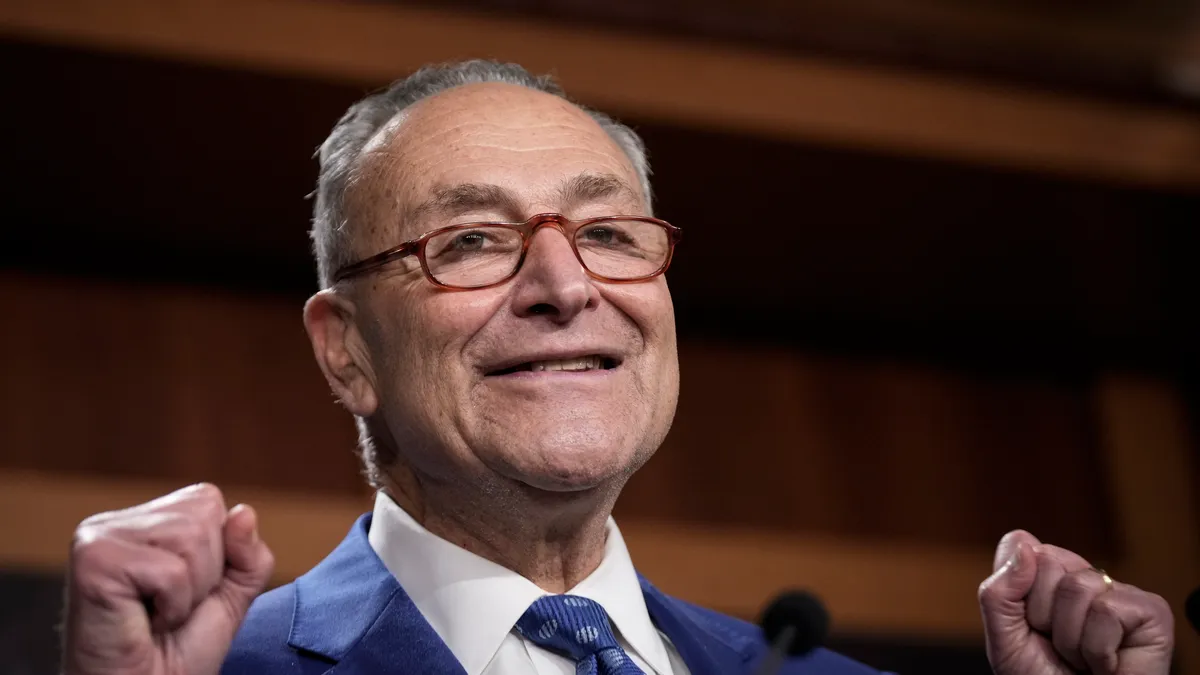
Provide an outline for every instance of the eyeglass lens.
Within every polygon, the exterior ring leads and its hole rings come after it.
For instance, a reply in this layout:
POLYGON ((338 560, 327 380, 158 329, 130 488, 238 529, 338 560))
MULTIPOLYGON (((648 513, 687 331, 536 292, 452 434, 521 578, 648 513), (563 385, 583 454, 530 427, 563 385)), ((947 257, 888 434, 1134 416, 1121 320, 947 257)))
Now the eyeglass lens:
MULTIPOLYGON (((436 234, 426 242, 425 259, 429 272, 438 282, 449 286, 468 287, 484 286, 501 281, 514 273, 521 257, 523 242, 521 233, 512 227, 493 225, 483 225, 436 234)), ((670 236, 666 229, 654 223, 631 220, 610 220, 586 225, 575 231, 574 244, 585 267, 595 275, 615 280, 635 279, 654 274, 665 262, 670 250, 670 236)))

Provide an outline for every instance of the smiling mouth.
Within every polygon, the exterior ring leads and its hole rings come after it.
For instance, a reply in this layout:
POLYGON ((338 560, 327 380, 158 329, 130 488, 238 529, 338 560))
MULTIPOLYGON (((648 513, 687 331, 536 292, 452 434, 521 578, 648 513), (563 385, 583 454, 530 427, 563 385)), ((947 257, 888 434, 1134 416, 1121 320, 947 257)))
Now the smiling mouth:
POLYGON ((586 356, 566 359, 524 362, 508 368, 488 372, 486 376, 501 376, 524 372, 581 372, 611 370, 617 368, 619 363, 616 359, 597 355, 586 356))

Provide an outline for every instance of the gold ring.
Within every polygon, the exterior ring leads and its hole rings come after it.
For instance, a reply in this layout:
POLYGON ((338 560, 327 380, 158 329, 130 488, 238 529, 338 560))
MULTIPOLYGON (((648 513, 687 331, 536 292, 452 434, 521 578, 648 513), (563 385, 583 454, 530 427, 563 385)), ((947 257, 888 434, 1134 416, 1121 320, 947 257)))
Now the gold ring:
POLYGON ((1106 587, 1106 591, 1110 591, 1114 589, 1114 581, 1106 571, 1100 568, 1092 566, 1090 569, 1100 575, 1106 587))

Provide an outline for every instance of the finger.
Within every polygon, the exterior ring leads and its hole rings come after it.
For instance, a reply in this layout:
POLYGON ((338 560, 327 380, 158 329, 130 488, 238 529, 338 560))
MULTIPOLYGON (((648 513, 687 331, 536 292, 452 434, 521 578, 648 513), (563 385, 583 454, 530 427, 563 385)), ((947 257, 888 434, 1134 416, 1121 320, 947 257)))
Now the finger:
POLYGON ((1057 546, 1043 543, 1035 547, 1035 551, 1038 555, 1050 557, 1060 562, 1066 568, 1071 571, 1086 568, 1091 566, 1089 561, 1076 553, 1070 550, 1057 546))
POLYGON ((1031 547, 1019 540, 1010 550, 1010 558, 980 585, 978 597, 984 625, 987 653, 992 663, 1007 661, 1029 637, 1030 628, 1026 620, 1025 598, 1034 581, 1036 573, 1035 560, 1031 547))
MULTIPOLYGON (((1102 654, 1114 648, 1119 662, 1115 671, 1118 675, 1135 675, 1145 673, 1165 673, 1169 670, 1174 644, 1174 619, 1169 605, 1162 597, 1119 582, 1113 590, 1097 597, 1090 608, 1089 617, 1093 614, 1112 617, 1120 624, 1120 634, 1117 647, 1112 647, 1111 625, 1105 634, 1105 621, 1098 620, 1100 635, 1095 638, 1097 650, 1102 654)), ((1092 639, 1085 627, 1084 640, 1092 639)))
POLYGON ((252 591, 255 596, 266 586, 274 567, 273 556, 259 534, 257 513, 248 505, 240 504, 231 511, 224 530, 224 545, 228 565, 225 576, 228 581, 252 591))
POLYGON ((219 526, 215 530, 210 524, 190 515, 171 511, 161 512, 148 512, 126 516, 123 520, 109 522, 108 526, 111 536, 139 545, 159 549, 178 556, 186 563, 193 593, 191 600, 193 608, 214 590, 222 579, 224 566, 223 547, 219 526))
POLYGON ((1118 651, 1122 642, 1124 631, 1116 608, 1108 602, 1095 602, 1088 608, 1080 638, 1080 653, 1089 671, 1095 675, 1114 675, 1118 672, 1119 662, 1118 651))
POLYGON ((224 498, 220 489, 211 483, 197 483, 126 509, 103 513, 90 517, 89 521, 101 523, 135 514, 158 513, 169 511, 202 516, 208 521, 223 522, 226 512, 224 498))
POLYGON ((143 667, 153 648, 152 631, 166 632, 185 621, 190 612, 191 594, 185 561, 163 551, 108 537, 89 537, 85 528, 72 548, 65 622, 64 672, 85 672, 86 664, 107 663, 113 667, 113 672, 129 672, 143 667), (155 617, 152 624, 148 609, 152 609, 155 617))
POLYGON ((993 562, 993 572, 997 571, 1011 560, 1021 544, 1028 549, 1040 544, 1039 540, 1029 532, 1022 530, 1013 530, 1004 535, 998 543, 993 562))
POLYGON ((189 565, 181 558, 164 551, 152 549, 141 549, 136 552, 137 559, 129 562, 126 570, 144 597, 149 599, 148 606, 154 611, 150 618, 152 629, 156 632, 170 632, 187 622, 195 605, 195 593, 193 589, 189 565))
POLYGON ((196 579, 196 586, 204 596, 220 579, 224 556, 221 532, 226 516, 225 501, 220 489, 210 483, 201 483, 184 488, 142 504, 126 509, 99 514, 87 519, 84 524, 118 530, 121 536, 140 543, 164 547, 196 563, 195 571, 204 577, 196 579))
POLYGON ((199 526, 194 534, 197 542, 202 541, 207 547, 207 560, 215 561, 214 573, 210 580, 214 585, 219 579, 224 557, 223 543, 221 534, 227 515, 226 503, 222 491, 212 483, 200 483, 182 489, 143 505, 141 509, 181 514, 199 526))
POLYGON ((1036 561, 1037 577, 1028 596, 1026 606, 1026 618, 1033 629, 1046 634, 1051 632, 1056 589, 1061 580, 1067 573, 1087 569, 1091 566, 1086 560, 1070 551, 1050 545, 1042 544, 1033 548, 1036 561))
POLYGON ((96 540, 76 550, 72 566, 78 570, 72 590, 73 596, 85 603, 107 609, 115 608, 127 618, 140 617, 147 623, 151 622, 150 609, 155 630, 169 630, 185 622, 193 609, 191 578, 186 561, 182 558, 165 551, 112 537, 96 540))
POLYGON ((1108 589, 1101 574, 1090 568, 1066 573, 1060 580, 1055 590, 1050 632, 1053 645, 1062 658, 1078 670, 1084 669, 1088 664, 1081 651, 1081 641, 1085 623, 1094 600, 1108 589))
POLYGON ((224 549, 226 553, 226 564, 223 579, 210 597, 198 607, 187 630, 208 640, 231 641, 251 603, 266 586, 273 571, 274 561, 272 554, 258 533, 256 513, 249 506, 239 505, 231 510, 224 529, 224 549))

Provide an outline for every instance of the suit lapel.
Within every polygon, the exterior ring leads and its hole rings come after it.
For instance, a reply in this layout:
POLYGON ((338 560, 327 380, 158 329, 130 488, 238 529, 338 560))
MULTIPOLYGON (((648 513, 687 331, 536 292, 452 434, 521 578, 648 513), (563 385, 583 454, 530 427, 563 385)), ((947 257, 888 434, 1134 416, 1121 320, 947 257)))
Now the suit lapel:
POLYGON ((358 643, 334 666, 328 671, 328 675, 465 675, 465 671, 446 645, 422 616, 404 591, 397 586, 397 591, 358 643))
POLYGON ((746 668, 748 651, 743 639, 726 631, 708 621, 685 603, 665 595, 644 578, 639 576, 647 608, 655 625, 669 638, 693 675, 732 675, 743 672, 746 668))
POLYGON ((367 536, 371 519, 368 513, 360 518, 340 545, 314 569, 296 580, 296 596, 292 627, 287 643, 294 648, 318 654, 336 663, 327 673, 377 675, 464 674, 462 667, 371 548, 367 536))

